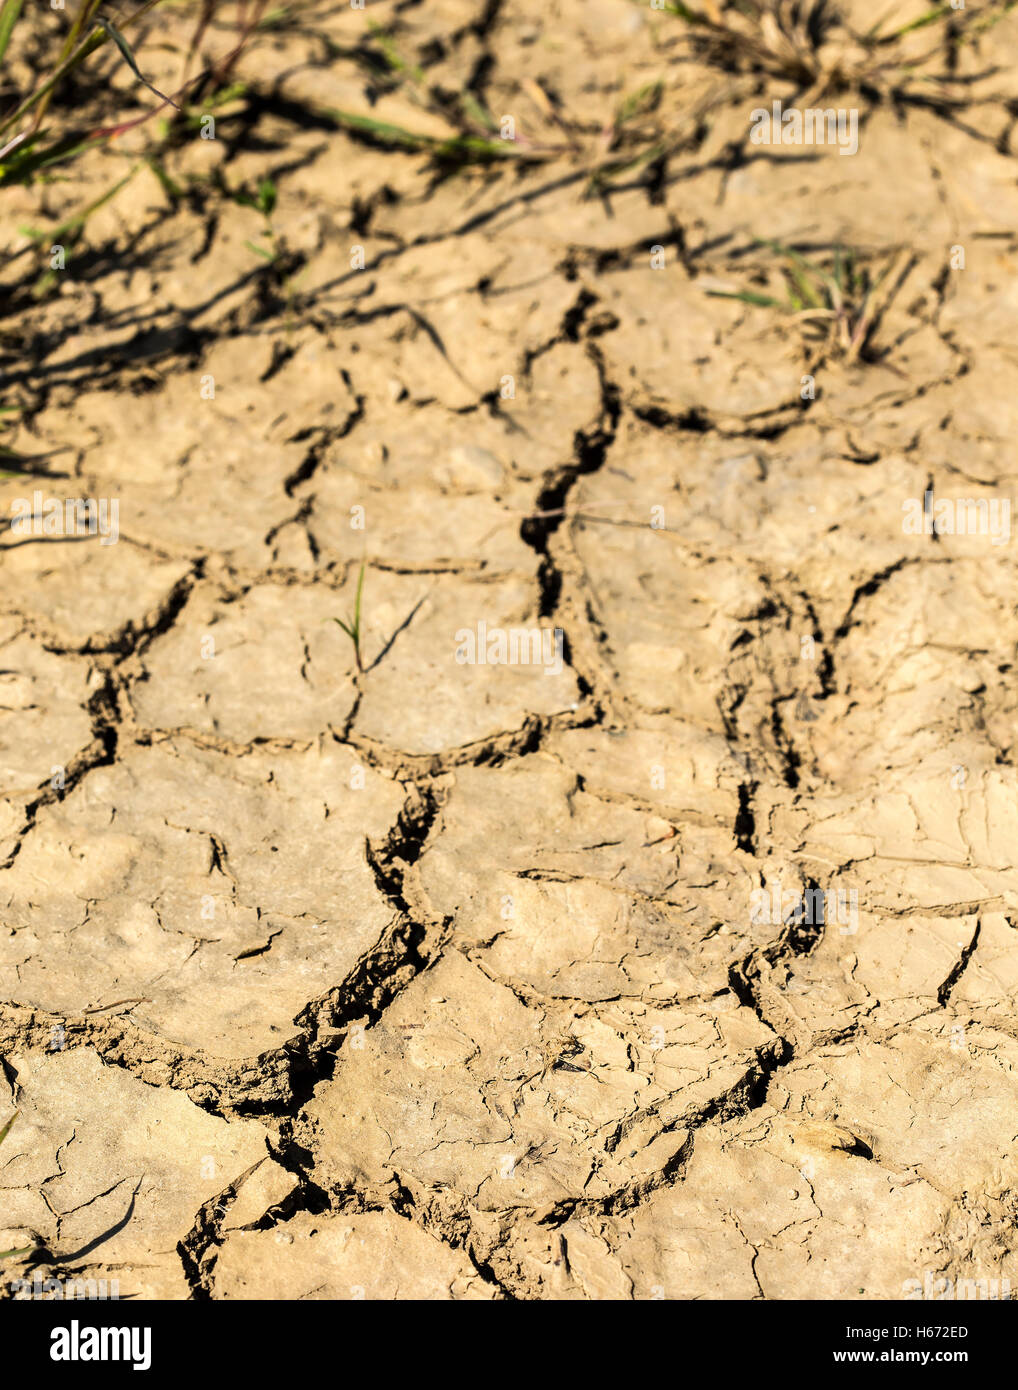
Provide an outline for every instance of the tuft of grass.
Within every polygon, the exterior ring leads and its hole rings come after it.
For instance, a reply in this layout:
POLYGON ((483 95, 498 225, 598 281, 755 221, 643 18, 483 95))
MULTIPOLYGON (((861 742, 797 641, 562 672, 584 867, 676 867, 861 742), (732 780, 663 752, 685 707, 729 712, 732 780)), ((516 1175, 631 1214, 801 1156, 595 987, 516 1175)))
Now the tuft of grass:
MULTIPOLYGON (((123 33, 97 18, 98 0, 83 0, 60 50, 54 57, 49 72, 30 90, 23 93, 10 112, 0 119, 0 156, 5 162, 0 168, 3 183, 29 183, 40 168, 79 153, 107 131, 58 132, 41 126, 53 96, 68 76, 106 43, 112 43, 135 72, 141 73, 137 61, 123 33)), ((4 0, 4 7, 0 14, 0 60, 5 56, 18 22, 25 18, 20 0, 4 0)), ((123 22, 122 29, 128 29, 163 0, 147 0, 123 22)))
POLYGON ((342 629, 350 639, 353 645, 357 669, 359 673, 363 673, 364 668, 362 663, 361 642, 362 596, 366 569, 366 564, 362 563, 359 574, 353 614, 347 622, 337 617, 333 619, 342 629))
MULTIPOLYGON (((10 1258, 14 1258, 31 1252, 33 1246, 24 1247, 5 1251, 0 1251, 0 1260, 10 1258)), ((0 1130, 0 1145, 4 1142, 18 1116, 18 1112, 16 1110, 11 1117, 0 1130)))
POLYGON ((272 222, 272 216, 278 201, 278 188, 270 178, 262 178, 254 194, 244 191, 234 194, 234 201, 240 205, 252 208, 259 212, 264 219, 263 236, 268 238, 272 246, 272 251, 249 240, 245 240, 245 245, 255 253, 271 263, 276 260, 279 253, 277 238, 272 222))
MULTIPOLYGON (((26 8, 23 0, 0 0, 0 54, 4 91, 14 93, 14 101, 0 118, 0 186, 32 183, 40 171, 66 161, 148 120, 158 111, 169 106, 181 124, 193 124, 197 118, 177 103, 185 93, 212 95, 204 90, 211 82, 212 92, 226 90, 231 96, 234 90, 227 78, 238 57, 264 17, 268 0, 255 0, 254 6, 242 8, 235 47, 225 56, 188 81, 173 95, 162 92, 146 77, 144 60, 128 39, 144 16, 168 0, 145 0, 127 17, 114 23, 99 11, 102 0, 81 0, 62 42, 57 39, 48 62, 43 62, 33 86, 21 90, 13 80, 7 62, 11 42, 28 29, 28 16, 36 17, 36 6, 26 8), (69 77, 105 45, 110 45, 138 84, 159 99, 159 105, 128 121, 113 115, 113 123, 82 128, 65 118, 65 123, 44 124, 52 103, 69 77)), ((217 0, 203 0, 187 61, 194 55, 217 8, 217 0)), ((105 95, 118 96, 106 83, 105 95)), ((210 108, 203 100, 202 113, 210 108)))
POLYGON ((770 251, 779 261, 782 295, 774 295, 748 290, 737 291, 707 290, 709 296, 736 300, 755 307, 772 309, 792 319, 808 344, 821 349, 822 356, 840 356, 850 364, 864 357, 874 330, 912 261, 909 252, 893 252, 876 275, 856 251, 836 246, 825 265, 803 256, 796 249, 773 240, 756 239, 756 244, 770 251))
MULTIPOLYGON (((322 112, 354 137, 381 147, 417 150, 429 154, 434 165, 446 172, 472 165, 483 165, 512 159, 539 162, 562 152, 561 143, 537 143, 520 132, 512 140, 500 138, 498 122, 467 85, 452 91, 430 82, 427 72, 404 51, 396 37, 400 23, 396 19, 387 27, 368 21, 366 37, 353 55, 368 74, 375 95, 397 91, 410 103, 452 127, 456 133, 447 137, 438 137, 341 109, 322 112)), ((544 116, 561 130, 562 126, 541 94, 538 99, 544 116)), ((532 93, 538 84, 524 77, 520 86, 532 93)))
POLYGON ((339 127, 369 143, 385 147, 410 149, 428 153, 437 164, 448 165, 484 164, 499 160, 541 160, 548 157, 548 152, 521 148, 516 142, 497 140, 471 135, 461 135, 445 138, 427 135, 398 125, 342 110, 330 109, 323 113, 339 127))
POLYGON ((925 69, 932 58, 968 42, 1003 19, 1018 4, 1018 0, 987 0, 977 8, 956 11, 950 4, 937 4, 915 19, 889 29, 887 14, 866 31, 858 34, 830 0, 669 0, 664 9, 688 26, 684 37, 699 57, 727 71, 753 72, 794 82, 814 101, 827 94, 852 91, 907 100, 913 80, 944 85, 950 80, 949 67, 936 74, 925 69), (932 48, 916 57, 900 46, 907 34, 936 27, 941 29, 932 48))
MULTIPOLYGON (((226 80, 226 75, 265 16, 268 0, 255 0, 236 9, 217 0, 194 0, 199 18, 188 50, 185 31, 183 85, 173 97, 151 83, 137 37, 141 20, 166 0, 142 0, 130 15, 110 21, 104 0, 71 0, 61 32, 39 22, 38 7, 21 0, 0 0, 0 87, 5 95, 0 107, 0 188, 26 187, 60 178, 54 170, 152 120, 154 136, 122 177, 113 177, 88 204, 53 228, 20 228, 28 243, 12 256, 31 255, 38 261, 38 275, 31 292, 38 299, 54 289, 60 271, 46 265, 45 249, 58 244, 68 251, 84 238, 92 215, 118 195, 143 163, 155 174, 172 206, 190 191, 176 184, 165 169, 164 156, 188 138, 209 113, 245 94, 245 84, 226 80), (96 77, 94 57, 103 47, 132 74, 142 114, 123 115, 115 103, 135 102, 100 76, 85 119, 59 99, 78 68, 96 77), (184 77, 206 30, 221 9, 228 10, 227 27, 234 31, 235 43, 228 53, 184 82, 184 77), (145 97, 146 90, 159 100, 157 104, 145 97)), ((256 253, 273 263, 279 255, 265 188, 261 188, 254 204, 264 214, 271 247, 251 244, 256 253)), ((0 449, 0 463, 9 457, 0 449)))
POLYGON ((664 88, 661 78, 640 87, 621 101, 616 111, 613 124, 616 131, 632 121, 656 111, 660 104, 664 88))

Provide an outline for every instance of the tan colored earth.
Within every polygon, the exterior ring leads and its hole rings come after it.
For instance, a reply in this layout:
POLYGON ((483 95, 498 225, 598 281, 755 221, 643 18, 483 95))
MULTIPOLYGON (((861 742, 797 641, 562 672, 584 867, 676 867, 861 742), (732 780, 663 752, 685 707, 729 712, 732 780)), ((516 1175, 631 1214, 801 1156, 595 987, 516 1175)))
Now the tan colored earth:
MULTIPOLYGON (((122 1299, 903 1299, 928 1278, 1018 1287, 1018 780, 1014 766, 1018 576, 1010 532, 907 530, 909 499, 966 499, 991 518, 1018 483, 1018 195, 1012 138, 1018 21, 1004 21, 953 52, 955 82, 900 101, 868 88, 822 101, 859 111, 859 151, 754 146, 749 112, 806 94, 794 83, 690 47, 679 18, 622 0, 435 0, 427 5, 291 5, 238 62, 249 92, 218 110, 215 140, 190 133, 161 156, 177 197, 144 161, 148 124, 6 199, 0 403, 19 412, 5 439, 42 471, 0 479, 0 1126, 17 1110, 0 1156, 3 1297, 23 1278, 116 1280, 122 1299), (874 268, 897 254, 894 286, 859 354, 838 352, 789 316, 707 291, 774 294, 776 263, 763 238, 821 257, 842 244, 874 268), (424 88, 515 119, 506 157, 463 163, 334 120, 338 109, 446 141, 459 132, 424 88), (118 537, 18 532, 10 518, 32 493, 118 502, 118 537), (137 164, 132 182, 93 214, 52 288, 22 227, 52 228, 137 164), (377 24, 424 78, 415 85, 367 60, 377 24), (270 225, 232 193, 266 178, 279 190, 270 225), (478 626, 517 645, 485 662, 462 659, 478 626), (612 113, 655 83, 629 147, 612 113), (679 131, 671 147, 639 157, 640 121, 679 131), (363 566, 361 661, 346 634, 363 566)), ((187 30, 175 16, 137 48, 157 86, 171 85, 187 30)), ((132 111, 150 99, 110 57, 108 71, 132 111)), ((904 58, 937 45, 925 28, 903 39, 904 58)))

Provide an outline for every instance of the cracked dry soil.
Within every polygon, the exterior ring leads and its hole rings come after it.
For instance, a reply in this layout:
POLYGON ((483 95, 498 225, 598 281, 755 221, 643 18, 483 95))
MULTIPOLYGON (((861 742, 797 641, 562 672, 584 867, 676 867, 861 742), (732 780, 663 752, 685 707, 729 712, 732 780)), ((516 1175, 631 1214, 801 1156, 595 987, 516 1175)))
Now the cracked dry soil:
MULTIPOLYGON (((1013 761, 1018 588, 1012 550, 978 535, 907 535, 901 509, 907 498, 1009 496, 1015 486, 1017 185, 1001 78, 1018 56, 1014 25, 975 53, 963 111, 864 103, 859 152, 754 149, 747 134, 761 83, 720 91, 679 150, 588 198, 573 155, 437 174, 425 153, 375 146, 314 116, 320 104, 368 109, 355 52, 366 15, 337 4, 250 52, 240 66, 255 95, 221 139, 183 144, 168 166, 175 179, 213 168, 276 180, 283 273, 251 255, 258 217, 233 201, 169 200, 146 172, 98 214, 57 295, 33 300, 23 260, 4 267, 2 374, 22 412, 18 442, 51 468, 48 480, 2 479, 2 516, 26 489, 119 500, 119 542, 0 535, 0 1043, 0 1116, 20 1112, 0 1155, 0 1248, 33 1245, 5 1274, 113 1279, 124 1297, 171 1299, 893 1299, 926 1275, 1018 1281, 1013 1120, 1018 1102, 1018 789, 1013 761), (704 288, 745 285, 757 238, 912 253, 864 361, 815 360, 773 316, 704 288), (559 628, 561 663, 458 662, 460 631, 559 628), (364 561, 363 672, 335 618, 349 615, 364 561)), ((519 78, 535 74, 580 128, 596 132, 621 95, 659 77, 697 102, 719 74, 670 59, 668 18, 618 1, 441 0, 382 8, 430 79, 536 123, 519 78)), ((111 155, 94 153, 45 192, 54 220, 101 184, 111 155)), ((422 126, 391 92, 373 113, 422 126)), ((39 216, 35 191, 10 194, 18 221, 39 216)))

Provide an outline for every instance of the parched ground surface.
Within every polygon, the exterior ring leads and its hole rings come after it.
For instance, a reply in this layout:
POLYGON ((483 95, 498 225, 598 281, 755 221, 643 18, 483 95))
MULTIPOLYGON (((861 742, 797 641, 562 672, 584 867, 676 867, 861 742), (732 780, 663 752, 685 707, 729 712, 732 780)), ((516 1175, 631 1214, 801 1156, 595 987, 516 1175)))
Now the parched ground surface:
MULTIPOLYGON (((338 5, 254 48, 242 68, 259 93, 214 141, 190 140, 167 157, 168 173, 277 183, 275 264, 257 256, 258 212, 200 191, 175 201, 146 168, 93 219, 54 296, 34 296, 26 257, 5 268, 1 365, 22 451, 47 460, 50 478, 4 478, 1 515, 30 493, 119 500, 119 541, 2 534, 0 617, 0 1118, 20 1112, 0 1154, 0 1248, 35 1245, 4 1274, 117 1279, 122 1298, 899 1298, 925 1277, 1017 1281, 1018 789, 1013 761, 1018 586, 1012 547, 978 535, 907 535, 901 508, 912 497, 1011 498, 1016 485, 1018 194, 1003 73, 1018 56, 1009 24, 967 54, 966 105, 955 112, 863 103, 859 154, 752 147, 748 111, 794 89, 716 72, 672 51, 675 20, 614 0, 575 5, 445 0, 382 10, 437 87, 470 89, 544 140, 563 138, 522 82, 533 77, 592 140, 625 93, 657 80, 698 115, 684 146, 593 194, 580 153, 439 173, 425 152, 374 147, 314 112, 331 105, 445 135, 397 89, 369 105, 357 51, 366 15, 338 5), (771 313, 704 292, 751 285, 758 238, 912 253, 864 361, 814 360, 771 313), (562 667, 458 663, 458 632, 481 624, 563 631, 562 667), (363 668, 336 622, 349 616, 364 560, 363 668), (826 915, 795 911, 804 890, 826 894, 826 915)), ((128 140, 44 190, 50 224, 126 165, 128 140)), ((5 193, 17 221, 47 226, 35 192, 5 193)))

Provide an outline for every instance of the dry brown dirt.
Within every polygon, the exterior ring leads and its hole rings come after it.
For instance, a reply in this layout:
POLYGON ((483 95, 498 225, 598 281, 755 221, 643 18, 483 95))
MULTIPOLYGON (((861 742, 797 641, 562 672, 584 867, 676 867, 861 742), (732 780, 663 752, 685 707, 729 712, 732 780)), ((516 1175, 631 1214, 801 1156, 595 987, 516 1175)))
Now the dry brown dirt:
MULTIPOLYGON (((907 499, 1010 499, 1015 487, 1017 194, 1009 101, 1018 26, 1007 21, 959 55, 957 106, 848 93, 828 103, 860 111, 859 152, 753 147, 749 111, 795 95, 794 83, 721 68, 677 43, 677 19, 621 1, 438 0, 426 5, 319 6, 253 45, 238 69, 255 93, 211 140, 182 140, 164 163, 187 196, 174 200, 147 167, 91 219, 54 292, 32 295, 40 266, 24 253, 3 268, 2 403, 20 411, 9 441, 50 473, 2 479, 0 639, 0 1120, 19 1112, 0 1154, 0 1248, 31 1246, 3 1275, 117 1280, 121 1298, 900 1299, 925 1279, 1018 1280, 1015 1119, 1018 1108, 1018 800, 1013 760, 1018 587, 1012 545, 986 534, 908 534, 907 499), (753 238, 899 258, 893 296, 857 359, 813 345, 776 313, 706 291, 773 288, 773 264, 753 238), (341 108, 443 138, 456 130, 356 58, 380 19, 434 86, 515 116, 523 157, 458 167, 336 127, 322 108, 341 108), (681 137, 674 148, 590 186, 618 102, 654 81, 681 137), (34 492, 118 501, 118 541, 15 532, 11 507, 34 492), (477 625, 562 632, 562 662, 458 661, 477 625), (213 187, 216 173, 230 189, 275 181, 275 262, 265 261, 260 214, 213 187), (364 561, 362 672, 344 635, 364 561)), ((51 227, 130 166, 147 126, 30 191, 6 191, 8 247, 23 250, 17 226, 51 227)), ((155 82, 172 80, 156 35, 143 47, 155 82)))

